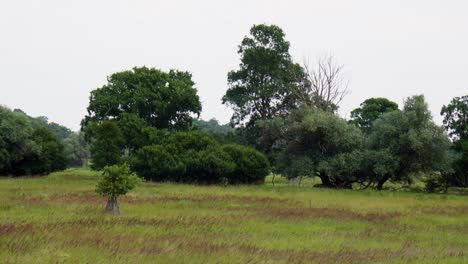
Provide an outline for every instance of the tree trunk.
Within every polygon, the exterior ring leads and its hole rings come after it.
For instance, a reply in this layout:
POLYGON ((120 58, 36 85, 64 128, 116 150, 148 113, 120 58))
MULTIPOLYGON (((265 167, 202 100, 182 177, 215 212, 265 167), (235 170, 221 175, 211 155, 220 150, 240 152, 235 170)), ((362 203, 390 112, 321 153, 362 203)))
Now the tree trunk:
POLYGON ((120 212, 118 202, 116 197, 110 197, 108 200, 105 211, 108 213, 112 213, 114 215, 120 215, 120 212))
POLYGON ((272 179, 272 185, 275 186, 275 178, 276 174, 274 173, 273 172, 272 179))
POLYGON ((320 178, 322 182, 322 186, 325 187, 329 188, 333 188, 334 186, 330 180, 330 179, 327 174, 320 173, 319 175, 319 179, 320 178))
POLYGON ((377 190, 382 190, 383 188, 384 183, 391 177, 389 176, 385 175, 387 176, 385 176, 381 179, 378 182, 377 187, 376 185, 377 190))

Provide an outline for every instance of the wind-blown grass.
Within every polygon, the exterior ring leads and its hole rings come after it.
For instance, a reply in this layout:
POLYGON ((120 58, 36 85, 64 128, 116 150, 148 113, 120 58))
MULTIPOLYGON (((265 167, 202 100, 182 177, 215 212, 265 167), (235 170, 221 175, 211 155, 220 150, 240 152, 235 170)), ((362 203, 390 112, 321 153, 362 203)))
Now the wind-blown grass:
POLYGON ((279 179, 275 187, 269 183, 259 186, 203 186, 145 183, 120 200, 122 216, 116 217, 104 214, 105 199, 94 193, 97 173, 85 170, 69 170, 38 178, 0 178, 0 263, 259 263, 463 263, 468 261, 468 197, 464 196, 415 193, 404 192, 333 190, 285 185, 283 179, 279 179))

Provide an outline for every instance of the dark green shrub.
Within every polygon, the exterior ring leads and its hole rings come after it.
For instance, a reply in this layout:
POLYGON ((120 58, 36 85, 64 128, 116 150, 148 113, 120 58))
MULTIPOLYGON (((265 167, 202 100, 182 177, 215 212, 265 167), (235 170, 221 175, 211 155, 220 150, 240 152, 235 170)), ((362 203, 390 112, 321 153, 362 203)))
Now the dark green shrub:
POLYGON ((182 152, 190 150, 199 151, 205 150, 211 147, 215 147, 220 144, 211 136, 201 131, 190 131, 188 132, 178 132, 170 134, 166 141, 162 144, 175 146, 178 152, 182 152))
POLYGON ((429 175, 424 178, 423 181, 425 184, 425 191, 430 193, 441 192, 447 192, 449 185, 446 177, 443 175, 439 173, 435 173, 430 175, 429 175))
POLYGON ((152 145, 141 148, 132 159, 131 166, 132 170, 145 179, 155 181, 179 181, 181 176, 185 175, 186 166, 177 153, 170 147, 158 145, 152 145))
POLYGON ((117 125, 115 121, 107 120, 98 126, 97 126, 93 141, 90 150, 91 154, 92 162, 91 168, 95 170, 99 170, 105 167, 122 163, 122 150, 125 144, 125 140, 123 136, 121 131, 117 125))
POLYGON ((222 147, 222 151, 226 153, 235 165, 234 169, 232 173, 228 174, 228 182, 232 184, 258 184, 263 183, 265 178, 270 172, 270 166, 268 160, 265 155, 254 149, 253 148, 239 145, 226 145, 222 147))
POLYGON ((66 167, 67 162, 64 151, 64 146, 54 134, 52 131, 44 127, 40 127, 35 129, 31 136, 31 139, 35 146, 32 150, 27 152, 23 159, 13 165, 13 173, 17 175, 44 175, 55 171, 64 170, 66 167))
POLYGON ((188 182, 202 184, 211 184, 224 183, 227 181, 226 177, 232 174, 236 166, 231 160, 229 156, 219 148, 211 148, 206 150, 198 151, 190 150, 183 154, 185 163, 187 169, 183 179, 184 182, 188 182))

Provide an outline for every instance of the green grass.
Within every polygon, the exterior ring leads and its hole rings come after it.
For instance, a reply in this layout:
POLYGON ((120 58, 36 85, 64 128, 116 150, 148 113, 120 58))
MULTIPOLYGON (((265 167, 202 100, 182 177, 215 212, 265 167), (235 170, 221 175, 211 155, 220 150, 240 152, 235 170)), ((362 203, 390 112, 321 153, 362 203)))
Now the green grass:
POLYGON ((75 169, 38 178, 0 178, 0 263, 315 263, 468 263, 468 196, 428 194, 407 192, 334 190, 312 188, 313 180, 306 180, 302 186, 288 186, 283 178, 277 179, 274 187, 270 177, 263 186, 200 186, 145 183, 125 197, 120 198, 121 216, 115 217, 102 213, 106 201, 94 193, 97 173, 75 169))

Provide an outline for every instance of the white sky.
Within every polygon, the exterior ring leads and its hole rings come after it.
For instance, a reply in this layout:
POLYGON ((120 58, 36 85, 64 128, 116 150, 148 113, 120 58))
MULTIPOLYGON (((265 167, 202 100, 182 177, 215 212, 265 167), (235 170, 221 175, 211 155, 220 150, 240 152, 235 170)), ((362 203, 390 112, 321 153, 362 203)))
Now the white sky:
POLYGON ((227 123, 232 112, 220 102, 227 87, 227 72, 237 68, 239 63, 237 47, 252 25, 262 23, 273 23, 283 28, 291 45, 291 54, 300 63, 307 57, 312 62, 319 54, 332 53, 345 66, 351 92, 343 102, 340 113, 344 118, 365 99, 371 97, 386 97, 400 104, 405 97, 421 93, 425 94, 437 122, 442 121, 439 116, 440 108, 454 97, 468 94, 468 0, 326 0, 321 1, 305 0, 196 0, 40 0, 0 0, 0 104, 13 108, 20 108, 32 116, 45 115, 51 120, 77 130, 81 119, 85 115, 90 91, 106 83, 106 77, 114 72, 145 65, 166 70, 173 68, 191 71, 196 82, 203 105, 202 119, 214 118, 227 123))

